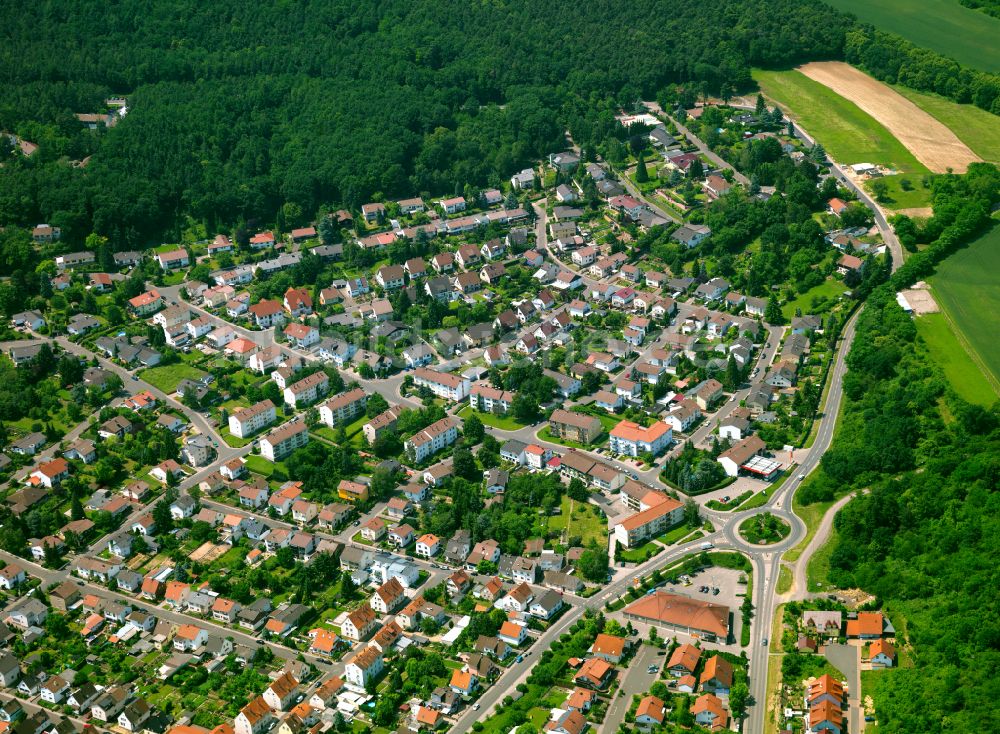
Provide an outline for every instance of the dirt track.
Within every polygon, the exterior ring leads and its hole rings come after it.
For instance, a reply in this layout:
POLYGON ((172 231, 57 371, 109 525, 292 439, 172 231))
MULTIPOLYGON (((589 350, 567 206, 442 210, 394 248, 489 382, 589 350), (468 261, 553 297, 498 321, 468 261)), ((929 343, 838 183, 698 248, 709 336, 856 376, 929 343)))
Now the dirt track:
POLYGON ((945 172, 949 167, 959 173, 965 173, 969 163, 982 160, 947 127, 886 85, 843 62, 812 62, 798 68, 803 74, 849 100, 883 125, 919 160, 933 172, 945 172))

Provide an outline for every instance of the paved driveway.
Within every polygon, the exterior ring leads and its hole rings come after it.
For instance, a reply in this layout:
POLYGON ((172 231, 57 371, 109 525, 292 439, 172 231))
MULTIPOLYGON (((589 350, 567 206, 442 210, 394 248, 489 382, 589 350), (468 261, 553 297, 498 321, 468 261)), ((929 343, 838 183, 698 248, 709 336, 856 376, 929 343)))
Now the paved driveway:
POLYGON ((856 733, 861 731, 862 715, 861 717, 860 658, 861 647, 857 646, 833 644, 824 647, 824 655, 831 664, 842 672, 849 687, 848 695, 849 719, 849 726, 848 731, 856 733))
POLYGON ((626 670, 622 674, 621 682, 617 693, 608 707, 606 716, 601 728, 602 732, 615 733, 622 722, 627 711, 631 704, 632 696, 645 694, 649 688, 658 678, 659 672, 652 673, 648 672, 648 666, 652 664, 662 667, 665 657, 658 657, 659 649, 647 644, 642 644, 626 670))

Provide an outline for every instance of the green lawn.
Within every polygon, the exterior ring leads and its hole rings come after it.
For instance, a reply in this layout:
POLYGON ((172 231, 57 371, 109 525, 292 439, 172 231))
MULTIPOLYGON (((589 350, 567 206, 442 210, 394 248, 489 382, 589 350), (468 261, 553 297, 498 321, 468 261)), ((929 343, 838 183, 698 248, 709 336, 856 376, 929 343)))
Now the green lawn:
POLYGON ((833 551, 837 545, 837 531, 835 527, 831 529, 829 538, 813 555, 809 560, 807 567, 807 576, 808 592, 814 592, 820 591, 832 585, 829 578, 830 570, 830 563, 833 551))
MULTIPOLYGON (((786 565, 781 565, 779 568, 779 572, 776 590, 778 594, 783 594, 789 591, 791 588, 793 578, 791 570, 786 565)), ((777 636, 773 639, 778 639, 777 636)))
POLYGON ((567 496, 563 496, 560 508, 561 514, 548 517, 548 530, 558 532, 566 531, 566 538, 580 536, 581 540, 580 545, 587 546, 591 540, 595 541, 599 547, 607 547, 608 532, 606 519, 596 506, 588 503, 583 503, 573 500, 567 496))
MULTIPOLYGON (((570 448, 585 449, 589 447, 574 441, 552 435, 549 429, 548 424, 536 433, 536 437, 543 441, 559 444, 570 448)), ((594 445, 602 444, 608 435, 606 433, 602 433, 598 438, 594 445)))
POLYGON ((796 309, 801 309, 803 314, 815 314, 828 311, 836 301, 847 289, 843 282, 831 277, 819 285, 800 295, 782 306, 782 312, 786 319, 790 320, 795 315, 796 309))
POLYGON ((263 457, 258 455, 251 454, 245 457, 247 469, 252 472, 269 478, 274 471, 275 465, 263 457))
POLYGON ((656 538, 658 541, 667 545, 673 544, 689 535, 698 528, 694 527, 685 523, 669 530, 656 538))
POLYGON ((867 162, 886 165, 905 173, 925 173, 929 171, 883 126, 853 103, 821 84, 810 79, 798 71, 767 71, 756 69, 752 74, 765 94, 790 112, 817 141, 823 145, 831 157, 844 164, 867 162))
POLYGON ((884 182, 888 188, 888 192, 879 203, 890 209, 904 209, 930 207, 931 203, 931 189, 922 185, 922 177, 908 174, 900 174, 892 176, 886 176, 866 182, 865 187, 871 194, 872 185, 876 180, 884 182), (903 188, 903 181, 908 181, 910 186, 908 191, 903 188))
POLYGON ((1000 225, 994 228, 968 246, 950 256, 938 266, 936 274, 929 280, 936 298, 951 324, 959 330, 954 334, 965 345, 969 355, 980 367, 995 389, 1000 383, 1000 341, 995 337, 1000 331, 1000 278, 996 277, 1000 269, 1000 225))
POLYGON ((641 545, 630 549, 623 549, 619 547, 617 553, 618 560, 628 562, 637 563, 641 563, 647 560, 663 550, 662 546, 660 546, 652 541, 649 541, 641 545))
POLYGON ((971 104, 958 104, 937 95, 914 91, 900 85, 891 85, 895 90, 953 131, 974 152, 985 160, 1000 163, 1000 118, 971 104))
POLYGON ((138 373, 139 378, 167 393, 173 393, 182 379, 198 380, 208 374, 203 371, 195 368, 184 362, 177 363, 145 369, 138 373))
POLYGON ((757 493, 748 499, 739 506, 736 510, 747 510, 762 506, 767 502, 768 498, 765 490, 757 493))
POLYGON ((466 419, 474 413, 481 421, 485 425, 502 430, 509 431, 514 431, 524 427, 527 425, 516 421, 513 417, 496 415, 491 413, 474 410, 470 405, 466 405, 456 413, 461 419, 466 419))
POLYGON ((1000 72, 1000 20, 979 11, 962 6, 957 0, 856 0, 829 0, 829 4, 836 8, 856 15, 861 21, 872 24, 881 30, 897 34, 917 45, 949 57, 971 67, 993 72, 1000 72))
MULTIPOLYGON (((805 523, 807 530, 805 537, 795 546, 783 554, 784 561, 795 562, 801 555, 818 530, 819 524, 828 509, 834 504, 835 500, 804 505, 799 501, 800 487, 793 499, 793 512, 805 523)), ((805 481, 810 481, 811 477, 805 481)))
POLYGON ((997 392, 957 338, 946 316, 941 313, 924 314, 916 318, 917 329, 927 346, 935 363, 942 369, 946 378, 960 396, 967 401, 985 406, 991 405, 998 397, 997 392))

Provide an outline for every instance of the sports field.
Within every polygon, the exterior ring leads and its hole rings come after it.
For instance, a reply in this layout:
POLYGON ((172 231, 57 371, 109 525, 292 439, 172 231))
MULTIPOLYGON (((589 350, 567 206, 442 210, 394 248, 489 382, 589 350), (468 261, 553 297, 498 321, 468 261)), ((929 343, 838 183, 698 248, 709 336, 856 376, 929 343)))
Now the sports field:
POLYGON ((978 363, 995 389, 1000 385, 1000 340, 996 339, 1000 331, 1000 224, 967 247, 950 256, 939 265, 936 273, 929 281, 936 299, 946 315, 959 331, 955 336, 968 345, 972 359, 978 363))
POLYGON ((866 162, 886 165, 899 171, 913 174, 927 173, 928 169, 893 136, 885 127, 848 100, 798 71, 776 71, 754 70, 753 76, 767 97, 775 101, 803 126, 808 133, 821 143, 833 158, 843 164, 866 162))
POLYGON ((1000 162, 1000 116, 994 115, 971 104, 958 104, 937 95, 918 92, 899 85, 892 85, 892 88, 952 130, 972 151, 985 160, 993 162, 1000 162))
POLYGON ((1000 20, 979 11, 964 7, 956 0, 834 0, 828 0, 830 5, 855 15, 862 21, 873 25, 878 29, 897 34, 918 45, 954 59, 967 66, 993 72, 1000 72, 1000 20))
POLYGON ((970 163, 978 161, 979 157, 947 127, 905 97, 899 94, 886 84, 843 62, 827 61, 807 63, 799 67, 799 71, 855 104, 865 113, 882 125, 923 164, 933 172, 944 173, 950 169, 963 174, 970 163))

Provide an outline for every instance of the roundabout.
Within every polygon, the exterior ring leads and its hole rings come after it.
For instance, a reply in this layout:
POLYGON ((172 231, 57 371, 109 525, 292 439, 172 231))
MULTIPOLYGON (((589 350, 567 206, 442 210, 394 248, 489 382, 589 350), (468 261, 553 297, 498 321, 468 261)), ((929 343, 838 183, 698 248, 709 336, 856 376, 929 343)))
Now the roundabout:
POLYGON ((767 512, 761 512, 750 516, 740 522, 738 529, 739 537, 746 543, 753 546, 770 546, 782 543, 792 534, 792 524, 783 517, 767 512))

